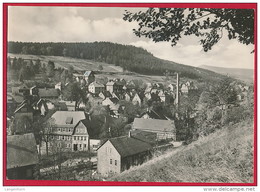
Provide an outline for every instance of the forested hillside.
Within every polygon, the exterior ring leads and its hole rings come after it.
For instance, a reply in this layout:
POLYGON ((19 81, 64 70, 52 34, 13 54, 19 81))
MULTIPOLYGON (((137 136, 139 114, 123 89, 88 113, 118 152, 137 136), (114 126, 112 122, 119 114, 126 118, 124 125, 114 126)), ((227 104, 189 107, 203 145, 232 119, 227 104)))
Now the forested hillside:
POLYGON ((183 77, 194 79, 217 80, 223 76, 208 70, 198 68, 175 63, 175 62, 163 60, 155 57, 150 53, 143 49, 128 45, 123 45, 107 42, 81 43, 36 43, 12 42, 8 42, 8 52, 18 54, 42 55, 55 56, 61 56, 68 57, 85 59, 102 62, 119 66, 126 70, 148 75, 165 75, 166 73, 171 74, 177 72, 181 73, 183 77))

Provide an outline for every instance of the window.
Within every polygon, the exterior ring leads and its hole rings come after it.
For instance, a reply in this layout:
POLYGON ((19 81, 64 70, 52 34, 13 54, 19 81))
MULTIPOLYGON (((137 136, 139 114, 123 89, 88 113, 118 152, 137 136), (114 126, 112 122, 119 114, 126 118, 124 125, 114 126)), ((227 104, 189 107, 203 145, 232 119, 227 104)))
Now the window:
POLYGON ((112 159, 110 159, 110 164, 112 164, 112 159))
POLYGON ((64 122, 67 124, 73 124, 73 118, 71 117, 67 117, 66 121, 64 122))
POLYGON ((86 148, 86 144, 84 144, 84 148, 86 148))
POLYGON ((76 137, 74 137, 74 140, 76 140, 76 137))
POLYGON ((115 160, 115 165, 117 165, 117 160, 115 160))
POLYGON ((81 140, 83 140, 83 136, 82 135, 81 140))
POLYGON ((58 131, 61 131, 61 128, 58 128, 58 131))
POLYGON ((57 140, 60 140, 60 136, 57 136, 57 140))
POLYGON ((68 144, 68 147, 71 148, 71 144, 68 144))
POLYGON ((79 144, 80 148, 82 148, 82 144, 79 144))
POLYGON ((65 140, 65 138, 66 137, 62 136, 62 140, 65 140))
POLYGON ((86 137, 84 137, 84 140, 86 140, 86 137))

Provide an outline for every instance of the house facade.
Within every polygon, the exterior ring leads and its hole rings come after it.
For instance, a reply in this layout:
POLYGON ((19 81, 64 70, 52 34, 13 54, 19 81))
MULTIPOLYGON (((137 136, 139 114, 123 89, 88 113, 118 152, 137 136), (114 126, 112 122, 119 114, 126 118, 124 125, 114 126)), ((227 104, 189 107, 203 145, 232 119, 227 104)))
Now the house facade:
POLYGON ((89 92, 94 94, 98 94, 105 91, 105 86, 103 84, 96 82, 92 82, 88 87, 89 92))
POLYGON ((124 91, 123 86, 124 88, 124 84, 122 82, 118 81, 111 81, 107 82, 106 86, 106 90, 110 92, 111 94, 114 93, 122 93, 124 91))
POLYGON ((125 170, 129 169, 130 167, 139 165, 143 163, 148 160, 151 156, 151 152, 152 146, 148 143, 134 138, 130 136, 123 136, 109 139, 100 146, 97 151, 97 169, 98 173, 105 177, 111 175, 120 173, 125 170))
POLYGON ((50 139, 51 144, 55 143, 56 146, 65 150, 66 151, 85 151, 89 150, 89 133, 88 135, 89 122, 84 112, 82 111, 57 111, 52 115, 53 124, 50 131, 50 128, 46 128, 45 133, 49 135, 48 136, 50 139))
POLYGON ((132 130, 138 130, 143 131, 156 133, 157 135, 157 139, 158 141, 162 140, 166 140, 170 139, 174 141, 176 141, 176 129, 174 121, 172 120, 153 119, 135 118, 132 126, 132 130))
POLYGON ((136 93, 133 98, 132 101, 132 102, 134 105, 138 105, 141 106, 143 101, 144 95, 143 95, 136 93))

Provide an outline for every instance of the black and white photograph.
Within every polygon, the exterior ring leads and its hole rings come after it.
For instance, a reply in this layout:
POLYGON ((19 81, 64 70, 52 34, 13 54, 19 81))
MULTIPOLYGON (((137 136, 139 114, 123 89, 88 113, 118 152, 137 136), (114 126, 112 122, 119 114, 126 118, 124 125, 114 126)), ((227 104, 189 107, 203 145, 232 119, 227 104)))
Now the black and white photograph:
POLYGON ((256 37, 256 4, 246 4, 245 8, 223 4, 222 8, 215 6, 170 6, 157 4, 144 6, 126 4, 126 6, 92 6, 85 3, 81 6, 65 5, 38 5, 7 5, 6 82, 6 126, 3 131, 6 136, 6 172, 4 180, 45 181, 74 181, 113 182, 115 186, 117 182, 156 183, 168 183, 172 185, 177 183, 218 184, 256 184, 255 156, 256 128, 255 108, 256 80, 256 37))

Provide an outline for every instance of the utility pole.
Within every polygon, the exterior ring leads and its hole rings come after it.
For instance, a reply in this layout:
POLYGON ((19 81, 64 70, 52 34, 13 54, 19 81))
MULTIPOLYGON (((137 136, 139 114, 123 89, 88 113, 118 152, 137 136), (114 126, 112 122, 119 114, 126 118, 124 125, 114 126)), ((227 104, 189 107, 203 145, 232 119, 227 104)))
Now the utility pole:
POLYGON ((178 111, 179 99, 179 75, 180 74, 176 73, 177 77, 176 86, 176 101, 175 99, 176 108, 178 111))

